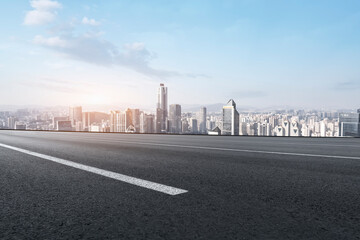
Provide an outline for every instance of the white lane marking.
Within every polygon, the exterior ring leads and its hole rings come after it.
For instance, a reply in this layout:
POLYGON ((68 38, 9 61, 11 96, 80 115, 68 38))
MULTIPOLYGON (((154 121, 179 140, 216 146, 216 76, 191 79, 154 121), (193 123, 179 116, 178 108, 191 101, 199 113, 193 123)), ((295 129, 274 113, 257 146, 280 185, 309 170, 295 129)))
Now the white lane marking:
POLYGON ((176 195, 188 192, 187 190, 177 188, 157 183, 137 178, 117 173, 85 165, 59 158, 23 149, 0 143, 0 146, 9 149, 13 150, 33 156, 37 157, 54 162, 68 166, 78 169, 93 173, 110 178, 124 182, 141 187, 149 189, 171 195, 176 195))
MULTIPOLYGON (((183 145, 169 144, 155 143, 151 143, 135 141, 128 141, 115 139, 113 140, 107 140, 92 138, 78 138, 78 140, 89 140, 97 142, 118 143, 124 143, 142 145, 158 146, 173 147, 181 148, 202 149, 210 150, 229 151, 238 152, 259 153, 268 154, 283 155, 298 156, 315 157, 330 158, 349 159, 360 160, 360 157, 350 156, 325 155, 319 154, 298 153, 288 152, 265 151, 259 150, 238 149, 226 148, 209 147, 205 146, 195 146, 183 145)), ((65 137, 64 140, 66 140, 65 137)), ((74 139, 76 138, 71 138, 74 139)))

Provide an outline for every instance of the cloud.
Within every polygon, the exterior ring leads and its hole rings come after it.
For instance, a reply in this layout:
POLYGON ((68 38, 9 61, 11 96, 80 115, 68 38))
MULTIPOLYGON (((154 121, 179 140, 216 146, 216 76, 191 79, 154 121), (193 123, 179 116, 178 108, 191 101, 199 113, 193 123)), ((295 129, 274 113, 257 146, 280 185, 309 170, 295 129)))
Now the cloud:
POLYGON ((337 90, 347 91, 348 90, 353 90, 360 89, 360 81, 348 81, 344 82, 340 82, 336 84, 334 89, 337 90))
POLYGON ((83 24, 87 25, 96 26, 100 26, 98 25, 102 24, 94 19, 88 19, 87 17, 83 17, 82 22, 83 24))
POLYGON ((61 53, 69 58, 81 61, 104 66, 112 66, 116 65, 130 68, 139 73, 149 76, 163 78, 181 76, 179 72, 155 69, 150 66, 150 61, 156 57, 156 54, 151 52, 146 48, 144 43, 137 42, 128 44, 125 45, 121 51, 114 45, 110 42, 102 39, 96 34, 87 34, 89 33, 78 36, 73 36, 67 35, 60 37, 59 36, 46 38, 41 35, 37 35, 33 40, 34 43, 61 53))
MULTIPOLYGON (((158 56, 155 53, 148 50, 143 42, 135 42, 126 44, 120 49, 112 43, 102 38, 104 32, 91 30, 81 34, 75 34, 75 28, 79 23, 78 19, 70 23, 53 26, 48 30, 49 36, 37 35, 32 40, 33 43, 60 53, 68 58, 93 64, 110 67, 113 66, 119 66, 128 68, 149 77, 162 78, 179 77, 198 78, 207 78, 207 76, 200 74, 186 74, 173 71, 164 70, 152 68, 150 62, 158 56)), ((56 1, 46 0, 32 0, 30 3, 34 10, 28 11, 23 24, 31 25, 42 24, 53 21, 56 16, 56 10, 63 6, 56 1)), ((90 19, 84 16, 80 23, 91 26, 97 26, 101 24, 94 19, 90 19)))
POLYGON ((42 37, 44 36, 38 35, 33 39, 33 43, 38 44, 49 47, 55 47, 64 48, 69 47, 69 45, 67 41, 59 38, 60 37, 54 37, 46 38, 42 37))
POLYGON ((32 0, 34 1, 30 1, 30 5, 35 9, 32 10, 27 12, 24 20, 24 24, 27 25, 40 25, 48 23, 53 21, 55 18, 57 14, 56 9, 60 9, 62 6, 59 2, 55 1, 47 0, 32 0))

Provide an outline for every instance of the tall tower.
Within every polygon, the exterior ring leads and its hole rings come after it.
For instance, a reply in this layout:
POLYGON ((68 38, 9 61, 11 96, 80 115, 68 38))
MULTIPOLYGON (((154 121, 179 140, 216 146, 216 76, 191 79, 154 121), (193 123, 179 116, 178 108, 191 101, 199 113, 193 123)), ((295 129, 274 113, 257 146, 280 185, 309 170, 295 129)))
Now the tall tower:
POLYGON ((167 127, 168 109, 168 92, 167 87, 165 87, 163 83, 161 83, 159 88, 158 89, 158 98, 156 114, 156 130, 158 133, 165 132, 167 131, 167 127))
POLYGON ((171 104, 169 110, 169 132, 172 133, 180 133, 181 131, 181 105, 177 104, 171 104))
POLYGON ((239 114, 237 110, 236 109, 236 103, 233 101, 235 100, 230 99, 227 104, 227 105, 223 107, 223 122, 222 135, 239 135, 239 114))
POLYGON ((201 107, 200 110, 198 118, 199 124, 199 132, 202 134, 206 134, 207 130, 206 129, 206 117, 207 111, 206 107, 201 107))

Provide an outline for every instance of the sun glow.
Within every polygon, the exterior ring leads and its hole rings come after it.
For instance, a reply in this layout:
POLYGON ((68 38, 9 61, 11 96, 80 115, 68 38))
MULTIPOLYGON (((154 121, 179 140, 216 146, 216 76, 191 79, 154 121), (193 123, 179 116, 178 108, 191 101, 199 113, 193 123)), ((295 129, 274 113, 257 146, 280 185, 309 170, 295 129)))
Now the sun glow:
POLYGON ((105 104, 109 103, 109 98, 104 95, 96 94, 92 94, 90 95, 86 95, 84 98, 84 103, 89 104, 96 105, 101 104, 105 104))

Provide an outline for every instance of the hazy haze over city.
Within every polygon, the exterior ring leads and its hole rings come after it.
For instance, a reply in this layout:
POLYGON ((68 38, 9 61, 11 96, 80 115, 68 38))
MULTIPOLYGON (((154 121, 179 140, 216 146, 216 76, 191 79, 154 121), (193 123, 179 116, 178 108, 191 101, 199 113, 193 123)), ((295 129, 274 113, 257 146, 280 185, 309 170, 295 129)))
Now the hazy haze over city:
POLYGON ((247 107, 261 108, 272 107, 325 108, 358 108, 360 100, 360 1, 354 1, 150 1, 80 1, 21 0, 15 1, 4 1, 0 10, 1 30, 0 37, 0 105, 112 105, 129 104, 141 107, 153 107, 156 102, 156 89, 161 81, 169 87, 169 102, 187 105, 225 103, 230 97, 236 101, 238 108, 247 107))

